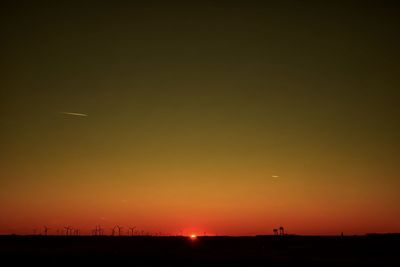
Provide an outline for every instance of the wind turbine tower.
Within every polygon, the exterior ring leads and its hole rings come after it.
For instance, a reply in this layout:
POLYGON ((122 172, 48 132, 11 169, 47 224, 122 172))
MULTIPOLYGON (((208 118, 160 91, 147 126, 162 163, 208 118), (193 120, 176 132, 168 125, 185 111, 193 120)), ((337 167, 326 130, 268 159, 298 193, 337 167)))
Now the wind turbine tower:
POLYGON ((134 229, 137 227, 132 227, 130 228, 129 229, 132 237, 134 234, 134 229))
POLYGON ((47 236, 48 235, 48 231, 51 229, 46 226, 44 226, 44 235, 47 236))

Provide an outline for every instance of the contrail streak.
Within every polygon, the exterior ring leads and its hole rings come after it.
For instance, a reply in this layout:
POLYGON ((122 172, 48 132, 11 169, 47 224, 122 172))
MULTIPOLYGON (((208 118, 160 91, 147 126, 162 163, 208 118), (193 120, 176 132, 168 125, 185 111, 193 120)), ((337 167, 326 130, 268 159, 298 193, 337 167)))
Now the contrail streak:
POLYGON ((66 115, 67 115, 77 116, 86 117, 89 115, 81 113, 67 112, 59 112, 66 115))

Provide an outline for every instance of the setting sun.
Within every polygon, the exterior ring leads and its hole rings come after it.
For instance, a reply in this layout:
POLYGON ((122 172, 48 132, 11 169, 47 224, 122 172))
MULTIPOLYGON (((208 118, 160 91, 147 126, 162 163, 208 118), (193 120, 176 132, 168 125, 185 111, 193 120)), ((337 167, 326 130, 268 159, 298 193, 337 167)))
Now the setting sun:
POLYGON ((194 240, 197 239, 197 235, 193 234, 191 234, 190 237, 190 239, 194 240))

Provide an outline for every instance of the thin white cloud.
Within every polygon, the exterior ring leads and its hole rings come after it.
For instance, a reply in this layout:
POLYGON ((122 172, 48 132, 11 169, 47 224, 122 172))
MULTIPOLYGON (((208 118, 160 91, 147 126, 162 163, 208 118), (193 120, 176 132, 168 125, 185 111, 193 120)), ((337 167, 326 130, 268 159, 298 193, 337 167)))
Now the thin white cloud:
POLYGON ((68 112, 59 112, 62 114, 74 116, 86 117, 89 115, 82 113, 68 112))

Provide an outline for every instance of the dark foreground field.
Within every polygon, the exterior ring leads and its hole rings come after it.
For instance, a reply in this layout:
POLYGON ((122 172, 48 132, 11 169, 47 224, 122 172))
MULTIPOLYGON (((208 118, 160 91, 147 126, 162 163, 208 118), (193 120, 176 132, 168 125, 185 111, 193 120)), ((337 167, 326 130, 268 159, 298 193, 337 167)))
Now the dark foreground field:
POLYGON ((50 264, 54 266, 67 265, 71 266, 80 265, 161 266, 230 266, 234 265, 247 266, 356 266, 400 266, 399 254, 400 250, 400 235, 375 235, 373 236, 345 237, 320 237, 290 236, 278 237, 268 236, 246 237, 200 237, 196 240, 191 240, 185 237, 105 237, 80 236, 73 237, 51 236, 0 236, 0 252, 1 262, 8 262, 7 266, 22 264, 31 266, 35 263, 50 264))

